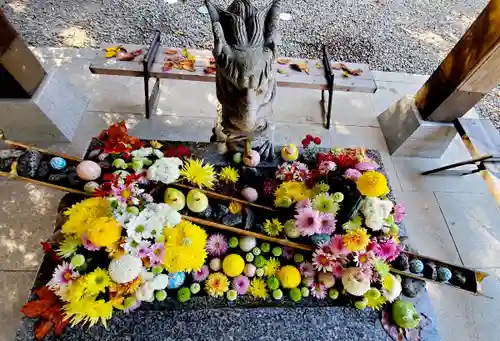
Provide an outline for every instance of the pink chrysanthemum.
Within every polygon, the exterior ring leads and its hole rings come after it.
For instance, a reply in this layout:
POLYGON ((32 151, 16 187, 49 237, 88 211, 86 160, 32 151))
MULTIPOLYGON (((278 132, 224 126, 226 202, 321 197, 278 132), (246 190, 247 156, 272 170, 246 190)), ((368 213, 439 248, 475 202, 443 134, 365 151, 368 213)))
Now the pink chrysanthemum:
POLYGON ((295 252, 293 248, 289 247, 284 247, 283 250, 283 257, 288 260, 291 260, 293 257, 295 252))
POLYGON ((135 303, 130 306, 127 307, 123 309, 124 312, 128 314, 129 314, 138 309, 140 306, 142 302, 138 299, 136 297, 135 303))
POLYGON ((82 235, 82 243, 85 249, 91 251, 97 251, 101 248, 92 243, 88 238, 87 233, 84 232, 82 235))
POLYGON ((326 288, 324 285, 318 282, 316 282, 312 285, 311 290, 311 295, 316 298, 319 299, 325 299, 327 295, 326 288))
POLYGON ((80 275, 72 264, 67 262, 63 262, 63 263, 57 266, 54 271, 51 279, 47 285, 50 289, 55 290, 65 287, 69 284, 80 275))
POLYGON ((317 271, 330 272, 332 271, 332 261, 330 256, 326 253, 321 250, 317 250, 313 253, 312 258, 312 263, 317 271))
POLYGON ((197 282, 201 282, 205 280, 208 277, 209 273, 209 269, 207 265, 203 265, 201 269, 192 273, 192 275, 193 281, 197 282))
POLYGON ((207 240, 206 244, 206 248, 207 252, 210 256, 214 256, 216 257, 224 255, 227 252, 228 248, 228 244, 226 238, 221 234, 212 234, 207 240))
POLYGON ((113 185, 110 192, 111 196, 115 197, 120 203, 126 203, 133 197, 136 191, 136 187, 135 183, 131 183, 131 184, 127 186, 123 184, 116 186, 113 185))
POLYGON ((377 240, 374 237, 371 241, 370 249, 372 250, 376 257, 388 262, 391 262, 397 258, 401 252, 401 248, 399 244, 397 244, 393 237, 387 239, 377 240))
POLYGON ((306 198, 296 203, 295 210, 296 208, 297 213, 302 210, 307 208, 311 208, 311 200, 308 198, 306 198))
POLYGON ((319 213, 311 208, 305 208, 300 211, 295 215, 296 221, 296 226, 298 227, 300 235, 305 236, 310 236, 315 234, 319 232, 319 227, 320 229, 321 223, 319 213))
POLYGON ((404 205, 401 201, 400 203, 397 203, 394 207, 394 221, 399 224, 400 223, 402 222, 406 214, 404 205))
POLYGON ((321 213, 319 217, 320 217, 320 224, 319 233, 331 235, 335 230, 336 228, 336 220, 333 214, 327 213, 321 213))
POLYGON ((233 279, 232 284, 233 289, 240 295, 242 295, 246 294, 249 288, 250 284, 249 278, 245 276, 241 275, 233 279))
POLYGON ((315 273, 315 270, 313 264, 309 262, 303 262, 305 263, 301 263, 299 267, 300 273, 305 277, 314 277, 315 273))
POLYGON ((149 241, 143 240, 138 245, 136 249, 137 251, 137 255, 140 259, 141 258, 149 257, 149 255, 152 251, 151 247, 151 243, 149 241))
POLYGON ((357 170, 362 171, 371 171, 375 170, 379 168, 379 165, 372 161, 364 161, 362 162, 358 163, 353 167, 357 170))
POLYGON ((344 177, 351 180, 355 182, 357 182, 358 178, 362 175, 360 171, 356 169, 355 169, 350 168, 346 170, 344 174, 344 177))
POLYGON ((337 165, 332 161, 322 161, 319 166, 318 169, 318 170, 321 175, 325 175, 330 171, 334 171, 337 167, 337 165))
POLYGON ((151 246, 150 251, 148 254, 149 259, 151 264, 151 266, 155 266, 160 265, 165 257, 165 248, 164 243, 156 243, 151 246))
POLYGON ((328 246, 329 252, 336 256, 341 255, 346 255, 350 253, 350 252, 346 247, 343 240, 343 236, 339 234, 337 234, 332 237, 330 242, 328 246))
POLYGON ((337 278, 341 278, 344 272, 344 269, 341 263, 340 262, 336 262, 334 261, 332 265, 332 274, 337 278))

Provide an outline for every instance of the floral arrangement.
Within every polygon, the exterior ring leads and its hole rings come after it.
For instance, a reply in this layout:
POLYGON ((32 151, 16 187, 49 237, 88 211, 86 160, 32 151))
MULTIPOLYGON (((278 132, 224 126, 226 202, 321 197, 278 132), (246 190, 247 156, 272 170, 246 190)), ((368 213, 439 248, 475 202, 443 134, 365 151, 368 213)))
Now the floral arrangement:
MULTIPOLYGON (((67 323, 93 326, 98 323, 106 325, 116 311, 132 312, 148 302, 174 299, 185 304, 195 295, 220 296, 232 302, 245 295, 260 299, 301 301, 303 297, 311 296, 319 300, 334 300, 345 293, 357 309, 371 308, 377 310, 398 297, 401 291, 400 279, 390 273, 389 263, 401 253, 397 225, 405 217, 403 204, 395 204, 386 197, 389 191, 387 180, 363 150, 345 149, 320 154, 316 149, 322 140, 308 135, 304 140, 310 150, 304 152, 302 161, 295 160, 283 163, 277 168, 274 179, 262 181, 263 197, 270 197, 279 214, 263 217, 260 231, 274 238, 294 240, 314 247, 314 252, 310 253, 256 239, 252 236, 231 234, 199 226, 180 214, 204 217, 224 216, 223 223, 231 224, 234 218, 248 213, 248 204, 259 198, 256 189, 245 187, 240 194, 247 202, 235 199, 227 203, 226 212, 212 203, 201 189, 221 191, 239 186, 242 179, 238 164, 218 169, 178 147, 175 152, 156 141, 146 143, 127 136, 121 124, 100 134, 105 146, 94 157, 113 161, 94 197, 79 202, 63 212, 66 218, 56 241, 43 245, 56 264, 50 281, 37 292, 40 299, 50 296, 50 308, 58 311, 53 320, 46 323, 35 332, 42 338, 53 326, 60 334, 67 323), (328 178, 334 174, 354 184, 364 200, 356 216, 343 224, 338 220, 349 195, 331 188, 328 178), (196 189, 190 189, 187 195, 170 185, 183 181, 196 189), (158 199, 157 188, 165 188, 163 200, 158 199)), ((32 306, 25 309, 28 316, 41 317, 32 306)))

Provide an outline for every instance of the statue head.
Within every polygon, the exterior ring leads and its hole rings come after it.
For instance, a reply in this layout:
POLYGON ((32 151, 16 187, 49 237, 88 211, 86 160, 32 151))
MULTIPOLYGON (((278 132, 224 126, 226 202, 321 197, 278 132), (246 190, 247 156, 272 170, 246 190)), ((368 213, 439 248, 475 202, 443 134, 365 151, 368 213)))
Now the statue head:
POLYGON ((276 50, 275 37, 277 31, 278 15, 278 0, 272 2, 263 8, 259 9, 252 5, 249 0, 235 0, 226 10, 222 9, 206 0, 206 4, 211 18, 214 37, 214 48, 213 52, 217 66, 217 95, 222 105, 224 118, 232 127, 224 127, 234 131, 249 132, 253 130, 262 114, 270 112, 270 107, 275 91, 275 81, 272 71, 272 63, 274 59, 276 50))

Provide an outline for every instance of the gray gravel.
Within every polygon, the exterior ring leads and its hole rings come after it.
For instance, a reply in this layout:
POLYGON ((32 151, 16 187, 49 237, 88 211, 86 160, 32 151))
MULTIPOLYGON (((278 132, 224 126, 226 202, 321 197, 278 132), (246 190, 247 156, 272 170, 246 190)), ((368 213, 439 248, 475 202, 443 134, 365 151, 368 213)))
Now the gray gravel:
MULTIPOLYGON (((368 63, 374 70, 430 74, 488 2, 488 0, 393 0, 282 0, 282 11, 292 14, 293 20, 280 22, 282 40, 280 55, 313 58, 319 57, 321 46, 327 43, 334 58, 341 61, 368 63)), ((26 42, 35 46, 97 47, 103 42, 145 44, 149 42, 155 29, 163 31, 163 43, 170 46, 183 47, 212 48, 212 40, 209 17, 196 11, 203 4, 203 0, 190 0, 169 4, 163 0, 7 0, 5 10, 11 21, 17 26, 26 42)), ((499 91, 487 97, 477 106, 481 115, 492 116, 500 101, 499 91)), ((230 0, 216 0, 218 4, 228 5, 230 0)), ((255 4, 263 4, 267 0, 255 0, 255 4)))

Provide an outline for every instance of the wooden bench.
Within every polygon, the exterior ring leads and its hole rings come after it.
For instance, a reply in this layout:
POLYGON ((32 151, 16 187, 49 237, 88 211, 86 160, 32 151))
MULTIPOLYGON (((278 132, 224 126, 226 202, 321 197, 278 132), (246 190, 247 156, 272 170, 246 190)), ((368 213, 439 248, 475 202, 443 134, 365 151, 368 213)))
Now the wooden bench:
MULTIPOLYGON (((120 61, 115 58, 106 58, 104 48, 90 65, 90 71, 94 74, 140 77, 144 77, 144 85, 146 116, 148 120, 156 110, 160 89, 160 79, 171 79, 210 82, 215 82, 215 75, 204 71, 205 67, 209 64, 212 57, 212 52, 207 50, 196 50, 188 49, 189 53, 195 57, 195 71, 172 69, 164 71, 165 60, 168 56, 165 51, 173 49, 160 46, 160 32, 157 31, 150 46, 146 50, 143 46, 133 45, 121 45, 129 51, 143 49, 142 54, 131 61, 120 61), (156 79, 150 96, 149 82, 151 78, 156 79)), ((326 48, 324 46, 322 60, 307 60, 290 58, 290 64, 308 62, 309 73, 292 70, 289 65, 274 64, 273 69, 275 73, 278 87, 284 87, 321 90, 321 101, 322 113, 326 123, 326 128, 329 129, 330 125, 333 95, 333 91, 339 91, 373 93, 378 89, 373 76, 367 64, 343 63, 351 70, 359 69, 363 72, 357 76, 352 75, 345 77, 343 71, 331 68, 335 63, 330 58, 326 48), (325 105, 325 91, 328 91, 328 104, 325 105), (279 74, 278 69, 283 70, 279 74)), ((102 48, 113 46, 109 44, 102 48)), ((177 49, 180 55, 181 49, 177 49)))

